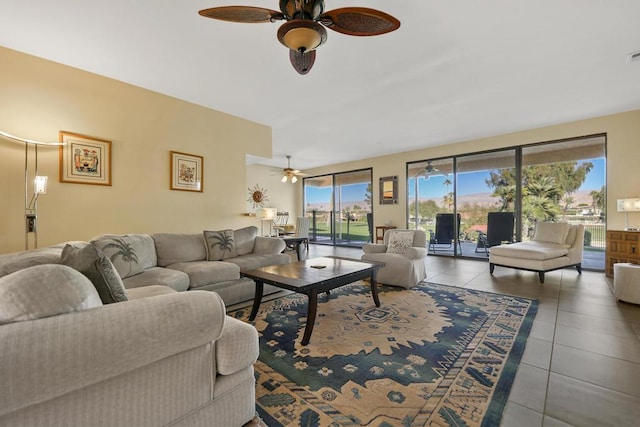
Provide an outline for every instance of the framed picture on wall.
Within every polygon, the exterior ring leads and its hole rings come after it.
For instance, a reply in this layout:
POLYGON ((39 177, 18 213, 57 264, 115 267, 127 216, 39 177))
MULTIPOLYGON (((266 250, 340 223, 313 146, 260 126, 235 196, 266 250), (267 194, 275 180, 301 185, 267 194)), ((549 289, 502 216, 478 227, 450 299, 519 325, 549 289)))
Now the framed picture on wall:
POLYGON ((59 176, 60 182, 96 185, 102 185, 111 186, 111 141, 90 136, 64 131, 59 131, 59 141, 65 144, 59 147, 59 176))
POLYGON ((381 177, 379 184, 379 204, 398 204, 398 176, 390 176, 388 177, 381 177))
POLYGON ((170 151, 170 162, 171 178, 170 189, 173 190, 203 192, 203 157, 201 156, 173 151, 170 151))

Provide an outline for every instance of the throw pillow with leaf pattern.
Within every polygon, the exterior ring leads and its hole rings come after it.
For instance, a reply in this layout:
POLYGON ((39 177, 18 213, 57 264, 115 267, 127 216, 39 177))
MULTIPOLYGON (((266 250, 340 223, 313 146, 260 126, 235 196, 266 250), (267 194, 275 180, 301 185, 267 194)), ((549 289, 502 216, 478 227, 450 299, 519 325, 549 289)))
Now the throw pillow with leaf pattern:
POLYGON ((126 235, 121 237, 116 236, 94 240, 90 242, 103 251, 106 256, 110 259, 122 279, 144 272, 144 266, 140 263, 135 249, 131 242, 127 240, 126 235))
POLYGON ((412 247, 414 236, 413 231, 390 231, 390 236, 389 234, 387 253, 394 253, 404 255, 407 253, 408 248, 412 247))
POLYGON ((204 235, 207 247, 208 259, 210 261, 214 261, 237 257, 236 247, 233 230, 229 229, 228 230, 216 231, 204 231, 204 235))

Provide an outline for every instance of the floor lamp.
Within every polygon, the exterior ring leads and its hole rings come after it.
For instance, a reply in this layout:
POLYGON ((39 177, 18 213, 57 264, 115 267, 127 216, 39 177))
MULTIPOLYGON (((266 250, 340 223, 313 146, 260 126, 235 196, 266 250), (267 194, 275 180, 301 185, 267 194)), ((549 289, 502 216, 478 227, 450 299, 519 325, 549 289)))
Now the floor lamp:
POLYGON ((65 144, 58 142, 43 142, 22 138, 0 131, 0 136, 25 145, 25 160, 24 177, 25 187, 24 191, 25 223, 25 249, 29 250, 29 234, 33 234, 35 249, 38 245, 37 240, 37 223, 38 197, 43 194, 46 194, 48 177, 44 176, 38 175, 38 147, 43 146, 59 146, 65 144), (33 172, 30 171, 29 164, 29 159, 31 151, 33 154, 33 172))
POLYGON ((628 212, 640 212, 640 198, 631 198, 627 199, 617 199, 617 212, 625 212, 625 226, 624 230, 626 231, 633 230, 637 230, 637 228, 629 228, 628 217, 628 212))

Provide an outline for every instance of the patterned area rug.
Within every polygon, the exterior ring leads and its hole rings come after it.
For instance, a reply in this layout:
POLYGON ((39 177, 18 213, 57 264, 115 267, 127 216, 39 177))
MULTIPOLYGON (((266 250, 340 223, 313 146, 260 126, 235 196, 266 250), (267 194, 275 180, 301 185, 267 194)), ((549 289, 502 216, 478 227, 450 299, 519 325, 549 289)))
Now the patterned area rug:
MULTIPOLYGON (((491 426, 498 425, 537 310, 536 300, 426 283, 410 290, 385 286, 380 287, 381 308, 374 307, 368 283, 357 282, 318 297, 316 324, 309 345, 301 346, 307 307, 307 296, 293 294, 263 303, 254 324, 260 334, 260 357, 255 367, 257 380, 256 397, 258 413, 268 426, 491 426)), ((229 314, 247 321, 250 309, 244 308, 229 314)))

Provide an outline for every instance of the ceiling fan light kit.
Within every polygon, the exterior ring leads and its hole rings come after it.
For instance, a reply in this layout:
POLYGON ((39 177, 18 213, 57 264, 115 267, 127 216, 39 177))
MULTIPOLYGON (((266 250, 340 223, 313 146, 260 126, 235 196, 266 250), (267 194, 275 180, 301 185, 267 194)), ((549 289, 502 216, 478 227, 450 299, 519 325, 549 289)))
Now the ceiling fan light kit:
POLYGON ((301 53, 311 51, 324 44, 327 38, 327 33, 325 28, 316 22, 309 20, 304 20, 296 19, 283 24, 278 31, 278 39, 283 45, 294 51, 301 53))
POLYGON ((295 184, 298 180, 297 176, 300 175, 307 175, 296 169, 291 168, 290 161, 291 157, 292 156, 288 155, 286 157, 288 161, 288 166, 282 170, 284 174, 281 180, 282 183, 287 183, 285 182, 289 181, 293 184, 295 184))
POLYGON ((199 14, 204 17, 231 22, 250 23, 273 22, 280 20, 288 21, 279 28, 277 35, 280 42, 290 50, 290 62, 298 73, 303 75, 309 72, 315 61, 315 49, 325 43, 327 38, 326 27, 343 34, 357 36, 370 36, 384 34, 400 28, 400 21, 390 15, 375 9, 356 7, 347 7, 324 12, 324 0, 279 0, 280 12, 264 8, 245 6, 224 6, 200 10, 199 14))

